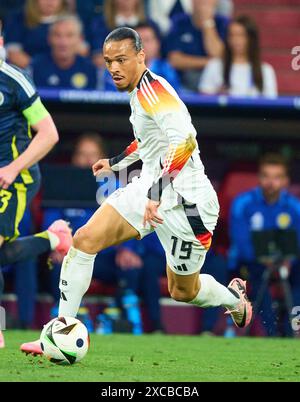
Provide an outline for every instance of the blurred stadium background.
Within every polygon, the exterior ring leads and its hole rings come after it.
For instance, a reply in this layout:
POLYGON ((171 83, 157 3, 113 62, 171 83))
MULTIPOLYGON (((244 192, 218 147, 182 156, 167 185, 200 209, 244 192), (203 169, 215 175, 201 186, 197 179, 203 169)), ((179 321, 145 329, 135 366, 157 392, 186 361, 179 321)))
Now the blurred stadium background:
MULTIPOLYGON (((231 238, 229 234, 231 204, 236 196, 257 186, 257 162, 266 152, 279 153, 290 163, 291 180, 288 191, 300 200, 300 0, 195 0, 169 1, 141 0, 63 0, 9 1, 1 0, 0 9, 7 60, 28 71, 38 88, 42 99, 52 115, 60 133, 60 142, 52 153, 42 162, 43 184, 41 191, 22 221, 22 234, 26 235, 46 226, 53 220, 62 217, 70 221, 75 229, 86 221, 97 206, 95 195, 99 185, 91 176, 89 168, 99 157, 118 154, 131 142, 132 134, 129 119, 130 112, 127 95, 116 92, 105 70, 101 53, 102 41, 111 28, 123 25, 138 27, 149 53, 148 67, 172 82, 188 106, 197 129, 201 155, 208 175, 219 194, 221 214, 213 245, 204 268, 226 284, 237 271, 247 278, 251 278, 247 264, 232 266, 230 259, 231 238), (225 50, 231 57, 232 76, 227 83, 223 80, 222 55, 225 50), (237 65, 243 56, 243 37, 249 47, 241 68, 237 65), (64 14, 76 15, 82 25, 76 19, 54 22, 64 14), (248 17, 256 22, 261 44, 256 41, 256 31, 248 17)), ((219 309, 203 312, 195 307, 174 302, 169 298, 164 270, 164 256, 154 237, 147 241, 131 243, 100 256, 91 286, 79 315, 90 330, 101 334, 115 332, 158 332, 177 334, 194 334, 209 333, 231 337, 245 334, 235 330, 219 309)), ((47 262, 48 255, 40 259, 5 268, 6 286, 3 303, 7 312, 7 323, 10 328, 37 329, 57 312, 59 261, 47 262)), ((261 308, 250 331, 250 335, 298 335, 290 329, 285 330, 286 302, 276 273, 262 298, 273 307, 274 316, 267 323, 261 308)), ((291 284, 292 304, 297 305, 300 283, 295 279, 291 284)), ((291 224, 300 233, 300 212, 291 224)))

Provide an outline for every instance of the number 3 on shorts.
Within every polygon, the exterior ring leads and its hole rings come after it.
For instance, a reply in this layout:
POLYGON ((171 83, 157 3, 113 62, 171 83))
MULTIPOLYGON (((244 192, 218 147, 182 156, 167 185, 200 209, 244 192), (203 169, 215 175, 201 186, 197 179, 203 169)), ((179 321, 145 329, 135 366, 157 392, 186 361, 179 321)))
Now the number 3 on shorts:
POLYGON ((6 210, 8 206, 9 200, 11 199, 12 195, 12 193, 6 190, 2 189, 0 189, 0 213, 4 213, 6 210))

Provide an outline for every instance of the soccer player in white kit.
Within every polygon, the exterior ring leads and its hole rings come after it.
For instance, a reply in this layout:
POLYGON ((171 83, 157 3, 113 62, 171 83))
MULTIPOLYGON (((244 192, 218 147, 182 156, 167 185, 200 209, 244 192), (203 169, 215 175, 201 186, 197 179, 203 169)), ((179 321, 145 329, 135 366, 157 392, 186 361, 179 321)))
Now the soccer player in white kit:
POLYGON ((141 159, 143 163, 141 174, 125 187, 115 191, 84 226, 77 231, 73 239, 73 245, 63 262, 60 280, 61 298, 59 308, 59 316, 76 316, 83 296, 89 287, 92 276, 94 260, 97 253, 109 247, 133 238, 140 239, 155 230, 166 253, 168 284, 170 294, 173 299, 202 307, 224 306, 238 327, 245 327, 250 323, 252 315, 252 307, 246 295, 246 283, 239 278, 233 279, 227 288, 219 283, 210 275, 199 273, 210 245, 213 232, 217 222, 219 210, 217 196, 209 180, 205 174, 203 165, 200 159, 195 130, 188 110, 175 91, 166 80, 148 70, 145 64, 145 53, 138 33, 132 29, 126 27, 113 30, 106 38, 103 48, 103 55, 108 69, 118 90, 130 92, 131 121, 135 138, 123 153, 115 157, 98 161, 93 167, 94 176, 109 170, 118 171, 141 159))

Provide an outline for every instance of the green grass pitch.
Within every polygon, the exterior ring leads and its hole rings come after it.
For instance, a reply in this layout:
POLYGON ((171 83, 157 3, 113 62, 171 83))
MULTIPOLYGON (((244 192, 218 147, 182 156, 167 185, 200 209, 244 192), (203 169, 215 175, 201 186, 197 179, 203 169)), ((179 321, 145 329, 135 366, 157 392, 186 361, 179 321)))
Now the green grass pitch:
POLYGON ((269 339, 241 338, 227 339, 215 337, 146 335, 137 337, 130 335, 116 335, 108 336, 92 335, 90 351, 83 361, 73 366, 57 366, 40 357, 35 358, 23 355, 18 351, 21 342, 37 339, 37 332, 5 331, 6 348, 0 351, 0 381, 93 381, 97 382, 108 381, 127 381, 131 382, 148 381, 170 382, 193 381, 300 381, 300 356, 299 339, 269 339))

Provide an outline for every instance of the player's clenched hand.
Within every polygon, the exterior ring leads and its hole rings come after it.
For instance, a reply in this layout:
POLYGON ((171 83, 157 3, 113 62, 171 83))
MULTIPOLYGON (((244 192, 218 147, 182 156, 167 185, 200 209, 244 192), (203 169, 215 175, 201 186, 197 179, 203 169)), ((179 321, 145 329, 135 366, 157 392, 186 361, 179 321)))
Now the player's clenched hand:
POLYGON ((6 189, 14 182, 16 178, 19 173, 12 165, 8 165, 0 169, 0 188, 6 189))
POLYGON ((160 202, 151 200, 149 200, 146 206, 143 222, 144 228, 147 222, 152 226, 157 228, 157 224, 162 224, 163 220, 161 216, 160 216, 158 212, 158 208, 160 204, 160 202))
POLYGON ((92 168, 94 176, 97 176, 104 171, 110 171, 112 170, 109 164, 109 159, 101 159, 95 163, 92 168))

